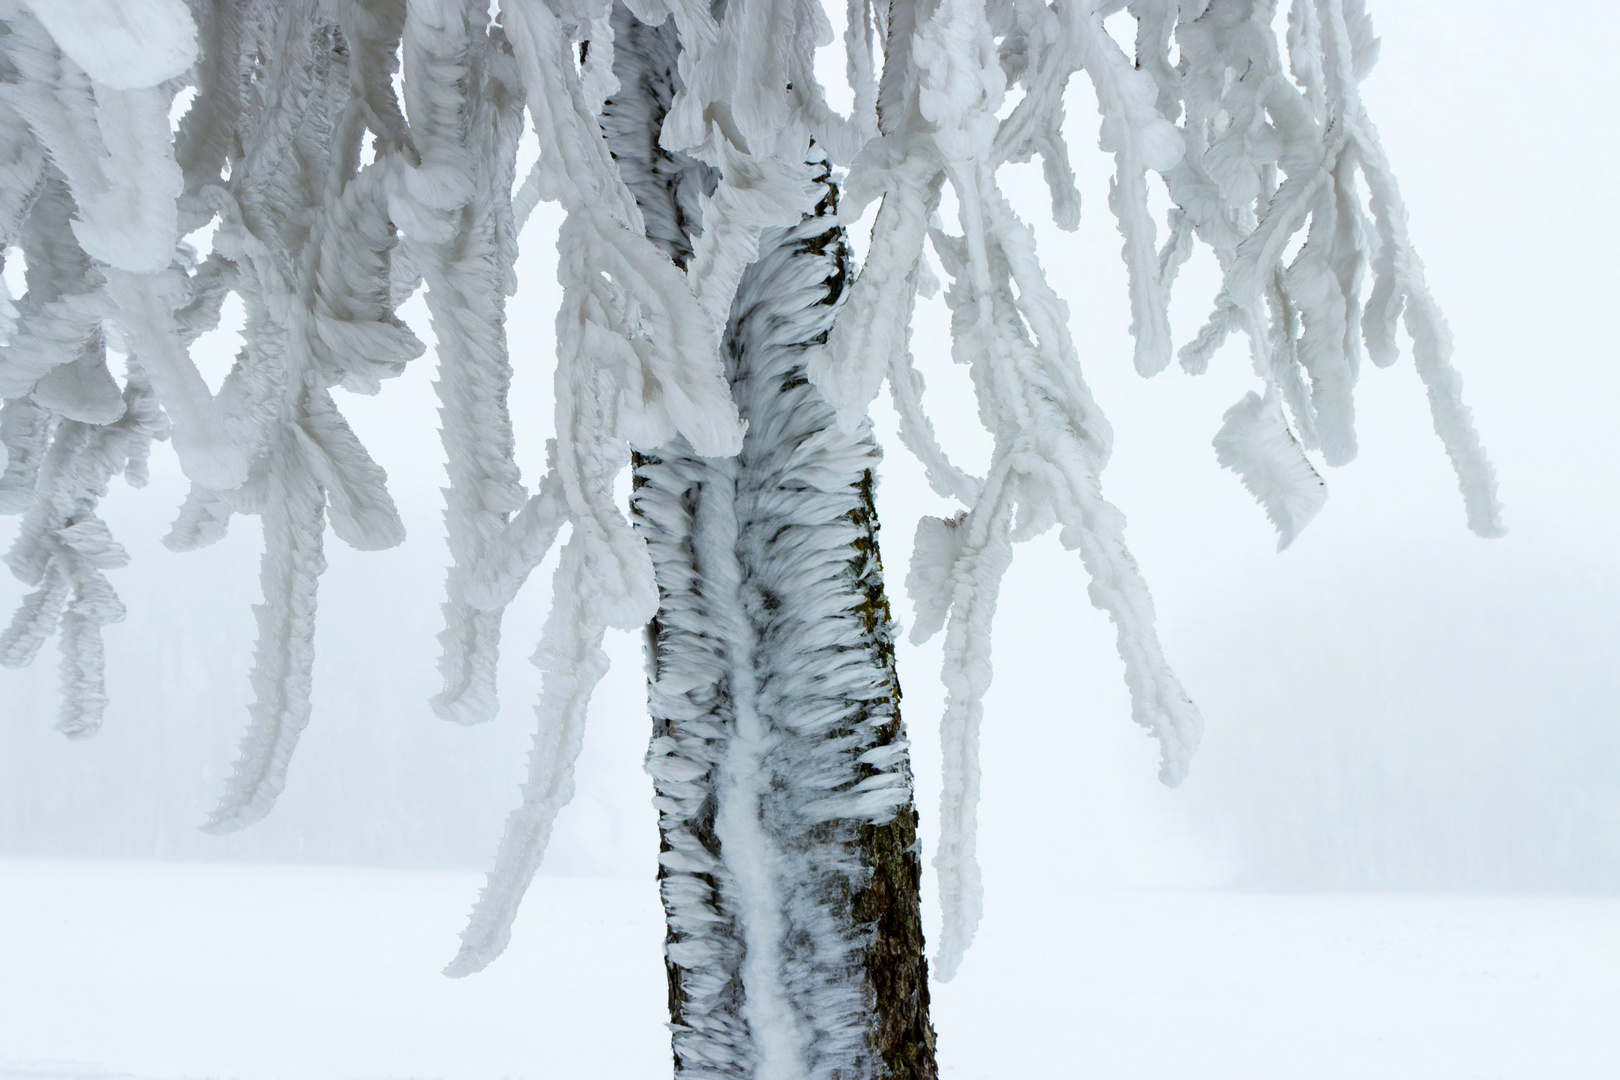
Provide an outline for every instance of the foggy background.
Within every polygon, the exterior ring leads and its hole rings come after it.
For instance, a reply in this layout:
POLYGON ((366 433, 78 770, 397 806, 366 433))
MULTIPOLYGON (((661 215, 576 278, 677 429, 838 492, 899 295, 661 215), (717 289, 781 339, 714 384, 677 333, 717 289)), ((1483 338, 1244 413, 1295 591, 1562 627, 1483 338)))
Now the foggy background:
MULTIPOLYGON (((1196 379, 1174 368, 1149 381, 1132 372, 1120 239, 1105 202, 1111 160, 1096 150, 1096 105, 1083 75, 1070 84, 1068 134, 1085 204, 1078 234, 1055 231, 1036 164, 1005 169, 1004 184, 1038 239, 1053 285, 1068 302, 1084 372, 1117 437, 1103 490, 1129 517, 1128 539, 1154 593, 1165 650, 1207 719, 1206 740, 1181 790, 1156 784, 1156 747, 1131 721, 1111 624, 1086 601, 1084 569, 1049 536, 1018 548, 996 619, 995 684, 986 705, 981 843, 989 937, 1021 890, 1125 887, 1610 893, 1620 890, 1620 762, 1615 655, 1620 652, 1620 438, 1614 320, 1616 125, 1598 111, 1620 15, 1608 4, 1550 3, 1526 20, 1519 5, 1376 0, 1383 56, 1363 90, 1406 195, 1430 284, 1454 328, 1466 396, 1499 474, 1510 534, 1497 542, 1472 537, 1405 342, 1393 369, 1364 368, 1357 398, 1360 458, 1325 474, 1327 508, 1284 554, 1262 513, 1209 446, 1224 411, 1256 385, 1237 339, 1196 379)), ((0 671, 0 855, 277 862, 477 869, 487 866, 525 763, 539 678, 527 662, 548 604, 551 562, 534 574, 505 619, 499 720, 466 730, 431 716, 444 564, 431 333, 420 295, 402 313, 431 351, 373 399, 339 394, 340 406, 387 474, 410 535, 399 550, 358 554, 329 535, 320 598, 314 714, 275 812, 243 833, 218 839, 196 830, 227 777, 246 722, 259 549, 258 520, 237 517, 219 545, 177 556, 159 543, 186 490, 170 449, 158 446, 147 490, 113 484, 102 513, 134 561, 110 576, 130 615, 105 631, 110 704, 99 736, 72 743, 50 730, 56 707, 54 644, 26 671, 0 671)), ((613 669, 596 692, 574 803, 561 815, 542 874, 642 877, 650 891, 658 840, 642 758, 648 736, 638 635, 609 632, 613 669)), ((519 457, 532 487, 550 430, 555 208, 544 205, 528 225, 511 319, 519 457)), ((950 513, 896 439, 885 393, 873 415, 888 453, 878 494, 890 594, 903 634, 911 615, 902 587, 917 515, 950 513)), ((941 438, 975 470, 989 444, 974 418, 966 372, 949 364, 945 309, 937 299, 920 312, 914 345, 941 438)), ((926 850, 937 838, 939 648, 899 645, 926 850)), ((1213 259, 1202 248, 1178 281, 1173 319, 1178 345, 1196 332, 1217 287, 1213 259)), ((194 350, 216 387, 237 344, 218 331, 194 350)), ((0 579, 0 611, 10 612, 25 590, 0 579)), ((825 51, 829 76, 842 72, 841 46, 825 51)), ((10 544, 16 519, 0 519, 0 543, 10 544)))

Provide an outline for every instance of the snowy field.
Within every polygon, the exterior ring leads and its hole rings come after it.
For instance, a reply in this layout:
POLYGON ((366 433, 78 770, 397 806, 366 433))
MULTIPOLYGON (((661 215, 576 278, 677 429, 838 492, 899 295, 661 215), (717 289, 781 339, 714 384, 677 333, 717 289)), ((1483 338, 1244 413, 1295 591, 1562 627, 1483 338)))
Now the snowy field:
MULTIPOLYGON (((483 975, 456 982, 438 975, 479 878, 463 873, 268 866, 0 859, 0 1078, 24 1080, 132 1077, 267 1080, 406 1078, 641 1080, 668 1074, 658 910, 651 884, 624 879, 540 877, 519 920, 512 950, 483 975)), ((1088 892, 1073 896, 995 893, 983 933, 955 983, 934 988, 942 1074, 951 1080, 1054 1077, 1323 1080, 1488 1078, 1574 1080, 1620 1077, 1620 899, 1258 895, 1222 892, 1088 892)))

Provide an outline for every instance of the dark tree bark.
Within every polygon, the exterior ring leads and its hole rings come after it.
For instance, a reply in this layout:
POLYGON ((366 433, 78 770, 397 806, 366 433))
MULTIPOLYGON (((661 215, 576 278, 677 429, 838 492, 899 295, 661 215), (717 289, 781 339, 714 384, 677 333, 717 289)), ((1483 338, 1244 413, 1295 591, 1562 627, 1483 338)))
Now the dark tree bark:
MULTIPOLYGON (((921 924, 915 811, 873 497, 878 450, 868 427, 846 434, 804 374, 804 349, 826 337, 849 273, 842 230, 827 219, 836 208, 837 187, 823 175, 824 199, 795 227, 767 232, 739 287, 724 338, 725 363, 735 399, 749 426, 742 453, 731 460, 701 459, 679 444, 636 456, 632 513, 653 554, 662 606, 647 635, 649 698, 655 732, 647 766, 655 779, 662 840, 660 882, 668 920, 667 961, 676 1075, 686 1077, 936 1077, 921 924)), ((621 6, 615 14, 615 69, 622 87, 604 111, 603 126, 652 237, 684 268, 701 227, 700 199, 715 183, 707 165, 662 151, 657 134, 677 85, 675 28, 641 25, 621 6)))

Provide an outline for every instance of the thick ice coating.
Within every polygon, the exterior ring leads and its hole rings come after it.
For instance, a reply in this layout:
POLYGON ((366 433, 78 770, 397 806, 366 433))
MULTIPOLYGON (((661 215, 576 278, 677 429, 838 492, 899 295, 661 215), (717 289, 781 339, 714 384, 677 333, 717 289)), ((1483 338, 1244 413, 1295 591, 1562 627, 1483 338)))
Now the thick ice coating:
MULTIPOLYGON (((371 0, 29 0, 0 0, 0 249, 26 255, 26 293, 0 296, 0 509, 23 520, 6 565, 32 589, 0 640, 0 664, 27 664, 53 634, 61 639, 64 733, 93 734, 104 708, 102 627, 124 614, 108 575, 128 560, 96 509, 113 475, 141 485, 151 441, 170 439, 192 488, 165 542, 179 551, 219 540, 235 514, 258 514, 265 534, 252 703, 236 769, 207 828, 237 830, 271 811, 311 712, 311 681, 325 530, 361 550, 405 539, 384 475, 343 417, 339 390, 372 395, 425 349, 395 311, 424 284, 435 338, 449 551, 437 713, 464 724, 496 716, 501 612, 560 539, 552 607, 533 661, 545 672, 529 775, 451 973, 476 971, 498 955, 572 783, 607 627, 639 628, 660 610, 652 556, 614 495, 631 453, 679 444, 700 460, 737 456, 746 434, 720 349, 765 237, 822 247, 824 229, 793 233, 818 214, 834 232, 877 203, 866 259, 851 283, 841 255, 813 319, 783 372, 846 434, 865 431, 869 404, 888 382, 904 442, 957 513, 918 522, 909 589, 917 640, 945 634, 944 789, 936 866, 944 921, 935 973, 950 979, 973 937, 983 903, 974 839, 993 614, 1017 542, 1055 528, 1089 575, 1091 601, 1114 622, 1134 719, 1159 742, 1162 780, 1181 781, 1203 725, 1162 651, 1148 590, 1101 483, 1113 436, 1084 381, 1065 303, 1047 280, 1032 230, 997 186, 1000 167, 1041 156, 1056 225, 1072 231, 1081 212, 1065 135, 1064 87, 1080 72, 1093 84, 1128 283, 1136 371, 1205 370, 1224 341, 1241 334, 1257 386, 1211 425, 1216 456, 1256 498, 1287 547, 1324 505, 1321 472, 1356 456, 1355 391, 1364 360, 1393 364, 1403 324, 1474 532, 1503 532, 1494 476, 1462 397, 1449 328, 1429 291, 1395 176, 1358 90, 1378 54, 1363 0, 1293 0, 1279 38, 1275 0, 849 0, 845 45, 854 111, 840 116, 815 78, 817 47, 833 43, 832 25, 816 0, 568 0, 371 0), (505 315, 523 221, 542 198, 561 206, 553 429, 546 472, 526 491, 514 458, 505 315), (955 361, 967 366, 993 447, 987 462, 954 462, 936 435, 909 340, 918 292, 933 295, 932 262, 944 269, 955 361), (614 154, 603 131, 616 93, 615 30, 629 15, 672 36, 655 75, 670 89, 654 152, 614 154), (1201 241, 1224 275, 1205 327, 1175 352, 1166 307, 1178 270, 1201 241), (233 292, 248 312, 242 351, 216 394, 188 352, 233 292), (540 162, 518 185, 516 149, 527 122, 540 142, 540 162), (1162 244, 1147 194, 1162 181, 1172 203, 1162 244), (181 238, 211 228, 206 258, 181 238), (174 131, 169 113, 184 90, 194 91, 174 131)), ((798 1079, 816 1041, 765 993, 754 1073, 798 1079)), ((871 759, 872 784, 826 810, 878 822, 902 802, 902 747, 871 759)), ((736 781, 718 828, 740 852, 760 851, 748 777, 736 781)), ((654 746, 654 779, 674 792, 691 764, 675 744, 654 746)), ((750 926, 772 926, 770 888, 741 881, 750 926)), ((768 932, 756 929, 747 963, 788 965, 768 932)), ((741 730, 737 761, 768 758, 768 740, 741 730)), ((813 435, 788 455, 821 480, 813 435)), ((841 492, 868 466, 838 462, 841 492)))

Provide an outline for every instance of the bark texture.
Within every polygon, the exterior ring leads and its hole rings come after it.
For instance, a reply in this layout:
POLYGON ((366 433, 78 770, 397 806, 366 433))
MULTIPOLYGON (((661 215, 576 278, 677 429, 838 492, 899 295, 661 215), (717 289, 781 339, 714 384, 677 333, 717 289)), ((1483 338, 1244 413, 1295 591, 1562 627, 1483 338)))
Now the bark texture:
MULTIPOLYGON (((749 430, 740 456, 728 460, 700 459, 680 445, 636 457, 633 514, 653 553, 661 609, 647 636, 649 699, 655 732, 647 765, 655 780, 662 841, 660 882, 668 919, 667 962, 676 1075, 686 1077, 935 1078, 919 901, 915 812, 873 495, 878 449, 868 428, 847 435, 804 373, 804 349, 826 337, 848 278, 842 231, 831 222, 837 188, 824 177, 825 198, 797 227, 767 233, 737 293, 723 345, 728 376, 749 430)), ((684 266, 700 224, 699 198, 714 187, 708 167, 658 148, 658 129, 677 85, 674 26, 645 27, 620 7, 615 19, 615 69, 622 87, 604 113, 604 130, 654 239, 684 266)))

